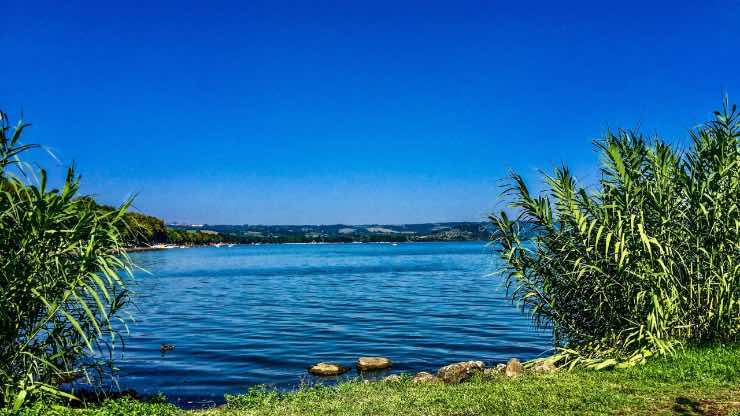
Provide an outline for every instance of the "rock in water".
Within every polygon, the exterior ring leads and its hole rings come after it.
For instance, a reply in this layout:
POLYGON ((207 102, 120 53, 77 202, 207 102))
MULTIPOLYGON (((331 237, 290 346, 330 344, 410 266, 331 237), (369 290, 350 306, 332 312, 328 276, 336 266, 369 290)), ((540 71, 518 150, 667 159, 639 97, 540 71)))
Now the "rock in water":
POLYGON ((356 365, 358 370, 363 371, 369 371, 386 369, 391 367, 392 363, 390 359, 383 357, 360 357, 357 361, 356 365))
POLYGON ((412 380, 413 383, 424 383, 435 382, 439 379, 434 375, 433 374, 426 372, 420 372, 416 374, 412 380))
POLYGON ((466 362, 461 362, 448 365, 439 369, 437 373, 437 377, 447 384, 452 384, 459 383, 468 379, 477 371, 481 371, 485 368, 485 364, 481 361, 468 361, 466 362))
POLYGON ((161 344, 160 348, 160 352, 163 354, 167 352, 173 351, 175 349, 175 345, 173 344, 161 344))
POLYGON ((342 374, 350 370, 349 369, 338 364, 321 362, 309 368, 309 373, 319 376, 334 376, 342 374))
POLYGON ((516 377, 522 374, 523 370, 523 366, 519 360, 514 357, 507 362, 505 370, 505 375, 508 377, 516 377))

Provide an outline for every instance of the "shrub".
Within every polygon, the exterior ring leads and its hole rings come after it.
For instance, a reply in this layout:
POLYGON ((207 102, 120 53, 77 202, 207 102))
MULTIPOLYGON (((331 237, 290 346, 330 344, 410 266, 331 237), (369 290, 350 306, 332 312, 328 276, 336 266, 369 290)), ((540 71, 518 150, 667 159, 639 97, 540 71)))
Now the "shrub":
POLYGON ((677 346, 690 342, 737 341, 740 327, 740 165, 738 112, 725 102, 723 110, 715 113, 715 119, 690 132, 691 143, 685 153, 657 138, 647 138, 638 132, 621 130, 609 133, 595 144, 602 158, 600 179, 592 192, 580 187, 566 166, 556 169, 552 175, 544 175, 546 191, 532 195, 520 175, 513 173, 504 193, 517 215, 510 219, 505 212, 490 217, 495 229, 494 248, 504 261, 502 271, 513 298, 529 311, 537 325, 552 328, 556 346, 564 348, 564 357, 581 357, 573 363, 607 366, 620 360, 624 363, 640 362, 653 353, 671 354, 677 346))
POLYGON ((79 198, 79 179, 70 168, 62 189, 48 189, 46 171, 40 170, 35 181, 28 180, 24 166, 18 159, 22 152, 36 146, 20 144, 20 136, 27 124, 20 123, 12 128, 5 114, 0 114, 0 315, 0 403, 18 408, 30 396, 39 396, 44 393, 63 395, 56 387, 59 383, 85 374, 87 370, 96 366, 95 360, 115 346, 116 334, 111 324, 127 300, 127 293, 120 272, 131 272, 127 255, 120 253, 121 221, 129 203, 113 211, 101 209, 87 198, 79 198))

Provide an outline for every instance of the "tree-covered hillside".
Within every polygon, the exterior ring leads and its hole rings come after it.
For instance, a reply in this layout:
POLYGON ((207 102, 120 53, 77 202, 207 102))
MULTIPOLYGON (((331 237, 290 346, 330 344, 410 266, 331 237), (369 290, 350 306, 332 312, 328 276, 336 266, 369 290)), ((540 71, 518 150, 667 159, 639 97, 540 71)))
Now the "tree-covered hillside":
POLYGON ((476 222, 447 222, 442 223, 404 224, 399 225, 379 224, 351 225, 340 224, 326 225, 185 225, 179 224, 170 226, 171 230, 194 232, 214 232, 242 243, 292 243, 331 242, 395 242, 418 241, 450 241, 487 240, 490 236, 488 224, 476 222))

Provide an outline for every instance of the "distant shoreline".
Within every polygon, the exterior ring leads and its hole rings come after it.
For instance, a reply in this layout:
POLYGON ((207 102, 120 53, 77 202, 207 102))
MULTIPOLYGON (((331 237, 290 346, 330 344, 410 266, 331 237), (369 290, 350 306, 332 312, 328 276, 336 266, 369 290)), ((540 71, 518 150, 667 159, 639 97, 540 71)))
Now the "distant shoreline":
POLYGON ((155 247, 153 246, 149 247, 143 246, 145 247, 127 247, 122 249, 122 251, 127 253, 136 252, 150 251, 163 250, 167 248, 163 247, 155 247))
POLYGON ((164 244, 149 246, 128 247, 123 249, 123 252, 130 253, 137 252, 156 251, 172 249, 184 249, 191 248, 212 247, 217 248, 225 246, 248 246, 271 245, 322 245, 339 244, 343 245, 358 244, 383 244, 394 245, 414 243, 428 243, 443 242, 447 243, 458 242, 476 242, 487 243, 489 240, 479 240, 475 239, 469 240, 441 240, 398 241, 370 241, 366 242, 358 241, 345 242, 341 241, 337 242, 271 242, 249 243, 232 243, 208 244, 185 245, 169 244, 164 244))

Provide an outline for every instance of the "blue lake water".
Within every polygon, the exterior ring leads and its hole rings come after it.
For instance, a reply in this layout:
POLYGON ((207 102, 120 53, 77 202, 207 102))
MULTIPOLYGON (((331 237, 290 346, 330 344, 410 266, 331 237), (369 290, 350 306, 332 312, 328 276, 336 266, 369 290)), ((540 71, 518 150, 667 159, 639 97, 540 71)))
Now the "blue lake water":
MULTIPOLYGON (((125 351, 118 363, 120 387, 150 394, 160 392, 184 406, 222 402, 224 393, 240 393, 259 383, 283 389, 317 381, 305 372, 309 365, 325 360, 351 366, 359 356, 378 355, 393 359, 392 373, 431 371, 449 362, 474 359, 491 363, 504 361, 511 357, 530 359, 552 348, 550 334, 532 329, 529 320, 507 299, 500 279, 488 275, 496 269, 497 261, 483 242, 442 243, 274 245, 190 248, 134 253, 132 259, 151 273, 137 273, 134 296, 136 307, 129 309, 136 321, 130 322, 125 351), (160 344, 175 344, 175 350, 162 355, 160 344)), ((353 371, 344 377, 358 377, 353 371)))

